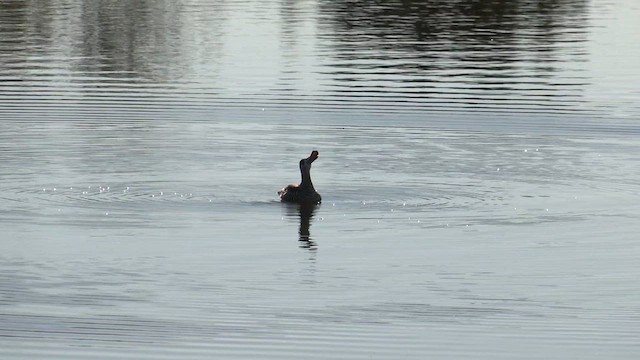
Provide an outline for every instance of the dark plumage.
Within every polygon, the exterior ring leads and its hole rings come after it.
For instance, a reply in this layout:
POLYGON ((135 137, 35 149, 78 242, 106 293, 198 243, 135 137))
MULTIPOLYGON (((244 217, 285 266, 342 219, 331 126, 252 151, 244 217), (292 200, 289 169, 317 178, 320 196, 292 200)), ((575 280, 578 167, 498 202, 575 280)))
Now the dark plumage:
POLYGON ((282 202, 297 203, 321 203, 321 196, 316 191, 311 180, 310 171, 312 163, 317 159, 319 155, 318 151, 314 150, 308 158, 302 159, 300 160, 299 164, 301 175, 301 183, 298 185, 289 185, 278 192, 279 195, 282 202))

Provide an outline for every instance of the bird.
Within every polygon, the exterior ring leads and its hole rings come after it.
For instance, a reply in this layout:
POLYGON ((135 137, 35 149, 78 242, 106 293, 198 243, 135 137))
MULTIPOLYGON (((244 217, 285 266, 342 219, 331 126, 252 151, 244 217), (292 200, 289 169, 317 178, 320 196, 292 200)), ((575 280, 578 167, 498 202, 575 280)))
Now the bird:
POLYGON ((282 202, 290 203, 309 204, 319 204, 321 201, 321 196, 315 189, 312 182, 310 173, 311 165, 319 156, 319 152, 317 150, 313 150, 310 156, 299 161, 299 166, 301 174, 301 183, 298 185, 291 184, 277 192, 282 202))

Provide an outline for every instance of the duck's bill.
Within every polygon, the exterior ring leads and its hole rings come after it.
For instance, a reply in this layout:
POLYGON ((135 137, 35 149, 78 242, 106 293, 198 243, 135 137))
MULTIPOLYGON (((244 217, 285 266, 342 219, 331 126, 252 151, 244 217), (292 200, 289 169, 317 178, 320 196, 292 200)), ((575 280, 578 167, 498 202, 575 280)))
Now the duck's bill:
POLYGON ((311 162, 315 161, 319 156, 319 152, 315 150, 313 150, 309 158, 307 159, 311 162))

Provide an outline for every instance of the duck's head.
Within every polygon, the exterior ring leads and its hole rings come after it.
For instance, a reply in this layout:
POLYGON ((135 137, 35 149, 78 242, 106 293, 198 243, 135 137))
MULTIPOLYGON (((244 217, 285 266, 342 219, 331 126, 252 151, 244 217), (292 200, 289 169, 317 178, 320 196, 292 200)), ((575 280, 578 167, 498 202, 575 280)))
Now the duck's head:
POLYGON ((299 164, 301 169, 308 169, 310 168, 312 163, 319 157, 319 153, 317 150, 313 150, 311 154, 308 158, 301 159, 299 164))

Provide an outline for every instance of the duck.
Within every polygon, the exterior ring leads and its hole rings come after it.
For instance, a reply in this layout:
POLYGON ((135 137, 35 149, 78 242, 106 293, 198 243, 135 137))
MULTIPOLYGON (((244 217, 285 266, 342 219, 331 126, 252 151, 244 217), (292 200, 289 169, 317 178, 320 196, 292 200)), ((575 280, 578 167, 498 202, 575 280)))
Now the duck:
POLYGON ((301 183, 297 185, 292 184, 287 186, 279 191, 278 192, 281 202, 289 203, 310 204, 319 204, 321 201, 321 197, 314 187, 311 178, 310 171, 312 163, 319 157, 319 153, 317 150, 313 150, 310 156, 299 161, 299 166, 301 174, 301 183))

